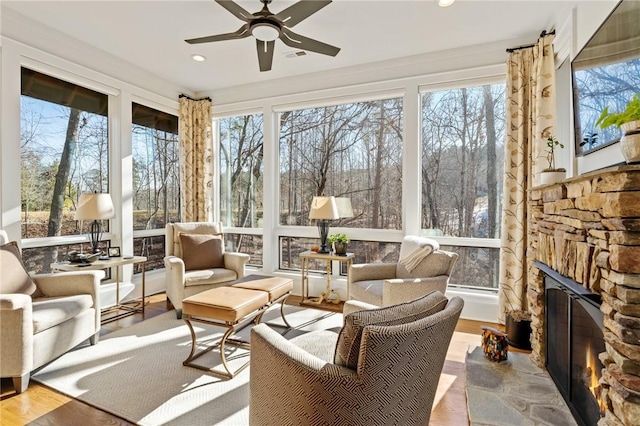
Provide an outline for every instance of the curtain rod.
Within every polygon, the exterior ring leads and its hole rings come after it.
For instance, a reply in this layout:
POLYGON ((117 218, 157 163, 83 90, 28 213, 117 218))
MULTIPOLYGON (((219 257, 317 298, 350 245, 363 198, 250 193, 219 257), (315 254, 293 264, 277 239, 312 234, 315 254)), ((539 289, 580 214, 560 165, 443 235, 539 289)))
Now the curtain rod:
MULTIPOLYGON (((535 44, 528 44, 530 45, 525 45, 512 48, 507 48, 506 51, 507 53, 511 53, 515 51, 530 48, 535 46, 535 44)), ((549 32, 545 30, 542 31, 539 37, 540 38, 542 38, 547 35, 555 35, 555 29, 549 32)))
POLYGON ((186 98, 193 101, 194 101, 206 100, 210 102, 213 100, 209 97, 206 97, 198 99, 193 98, 185 94, 181 94, 180 93, 179 98, 186 98))

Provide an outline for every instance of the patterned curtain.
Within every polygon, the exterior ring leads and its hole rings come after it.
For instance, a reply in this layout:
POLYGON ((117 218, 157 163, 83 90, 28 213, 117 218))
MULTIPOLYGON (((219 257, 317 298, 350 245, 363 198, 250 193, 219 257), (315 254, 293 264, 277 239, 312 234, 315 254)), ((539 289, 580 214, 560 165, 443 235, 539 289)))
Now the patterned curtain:
POLYGON ((179 100, 179 155, 182 199, 181 200, 182 221, 188 222, 203 221, 213 221, 212 211, 213 205, 213 148, 211 103, 210 99, 198 100, 192 100, 182 96, 179 100))
POLYGON ((554 35, 544 35, 534 47, 512 51, 507 61, 507 114, 505 152, 505 171, 500 269, 499 302, 499 320, 504 324, 506 312, 513 310, 526 310, 527 274, 526 250, 528 245, 528 228, 529 214, 527 206, 527 190, 537 185, 539 173, 546 167, 546 139, 550 136, 555 136, 555 68, 553 46, 554 35))

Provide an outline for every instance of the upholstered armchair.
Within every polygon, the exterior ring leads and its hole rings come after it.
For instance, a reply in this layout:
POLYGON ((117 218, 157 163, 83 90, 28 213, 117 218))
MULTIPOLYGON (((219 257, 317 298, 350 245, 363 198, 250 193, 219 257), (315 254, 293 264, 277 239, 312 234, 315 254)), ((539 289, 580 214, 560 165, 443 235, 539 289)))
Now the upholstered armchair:
POLYGON ((31 372, 88 339, 92 345, 98 342, 100 327, 100 306, 99 291, 100 281, 104 276, 104 271, 85 271, 35 275, 31 277, 24 268, 17 242, 7 242, 7 233, 0 231, 0 377, 11 377, 17 394, 27 390, 31 372))
POLYGON ((222 222, 186 222, 184 223, 170 223, 166 225, 165 246, 166 255, 164 259, 166 275, 166 289, 168 301, 175 307, 178 320, 182 318, 182 299, 209 289, 229 284, 231 282, 244 277, 245 266, 251 256, 247 254, 224 251, 224 239, 222 222))
POLYGON ((357 300, 379 306, 387 306, 415 299, 434 291, 445 293, 453 268, 458 258, 457 253, 440 250, 437 242, 427 238, 411 236, 406 236, 401 245, 399 262, 391 263, 353 264, 350 269, 348 289, 348 299, 357 300))
MULTIPOLYGON (((250 383, 250 424, 254 426, 279 424, 296 425, 428 425, 437 387, 448 347, 463 306, 462 299, 455 297, 449 301, 438 291, 426 296, 411 302, 384 308, 360 310, 349 308, 342 328, 339 333, 327 330, 313 332, 288 340, 264 324, 256 325, 251 332, 250 383)), ((354 302, 346 301, 345 308, 354 302)))

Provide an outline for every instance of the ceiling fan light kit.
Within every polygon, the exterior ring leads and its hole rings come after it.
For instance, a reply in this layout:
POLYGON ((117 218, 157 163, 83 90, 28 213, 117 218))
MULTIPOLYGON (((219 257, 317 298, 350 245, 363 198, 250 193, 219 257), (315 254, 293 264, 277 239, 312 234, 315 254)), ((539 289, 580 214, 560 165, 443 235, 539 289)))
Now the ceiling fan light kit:
POLYGON ((289 29, 331 3, 331 0, 301 0, 277 14, 270 12, 267 6, 272 0, 260 0, 264 5, 260 11, 252 14, 230 0, 214 0, 239 19, 246 23, 235 32, 202 37, 185 40, 188 44, 195 44, 246 38, 252 36, 256 39, 259 67, 261 72, 271 70, 275 42, 278 38, 287 46, 297 49, 314 52, 330 56, 336 56, 340 50, 340 48, 312 39, 297 34, 289 29))
POLYGON ((264 22, 266 23, 257 23, 251 27, 251 33, 257 40, 266 41, 273 41, 277 39, 280 35, 280 29, 274 25, 270 23, 264 22))

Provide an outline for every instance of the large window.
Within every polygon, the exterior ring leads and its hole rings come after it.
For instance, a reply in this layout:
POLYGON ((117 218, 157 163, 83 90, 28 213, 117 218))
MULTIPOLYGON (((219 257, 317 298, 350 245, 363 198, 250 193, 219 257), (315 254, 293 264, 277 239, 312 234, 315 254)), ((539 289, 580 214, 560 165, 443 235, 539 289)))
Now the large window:
POLYGON ((133 102, 132 109, 132 129, 134 230, 144 230, 164 228, 166 223, 177 221, 179 217, 180 195, 180 187, 178 153, 178 117, 133 102))
POLYGON ((263 205, 263 119, 261 114, 253 114, 220 119, 220 218, 225 226, 235 227, 256 228, 262 227, 263 205))
MULTIPOLYGON (((472 247, 492 247, 489 241, 485 244, 473 239, 498 239, 500 234, 500 213, 501 209, 504 148, 504 118, 505 84, 496 84, 447 90, 427 92, 422 95, 422 228, 425 235, 464 237, 472 247)), ((460 284, 497 288, 498 250, 461 249, 456 271, 468 271, 458 278, 460 284), (479 273, 488 275, 487 279, 478 280, 479 273)))
MULTIPOLYGON (((108 96, 100 93, 26 68, 21 68, 21 194, 22 238, 39 238, 78 234, 85 232, 73 218, 79 195, 86 192, 108 192, 109 173, 108 160, 108 122, 107 118, 108 96)), ((33 261, 45 265, 57 260, 57 247, 50 247, 41 251, 41 258, 33 261)))
POLYGON ((378 229, 402 229, 402 98, 395 98, 289 111, 280 114, 280 223, 284 225, 313 225, 308 218, 311 201, 314 195, 330 195, 350 198, 355 217, 334 222, 331 226, 378 229))
MULTIPOLYGON (((249 114, 219 119, 219 141, 220 153, 219 157, 220 181, 220 219, 226 227, 247 228, 263 228, 263 190, 264 173, 263 158, 263 116, 259 114, 249 114)), ((251 254, 250 266, 262 266, 263 247, 261 235, 226 232, 226 249, 230 251, 239 251, 251 254)))
MULTIPOLYGON (((132 103, 132 143, 133 165, 133 226, 135 231, 145 230, 164 229, 165 223, 178 221, 180 216, 180 187, 178 149, 178 117, 143 105, 132 103)), ((136 235, 134 242, 134 254, 145 256, 149 259, 146 266, 147 270, 164 268, 163 258, 165 253, 164 236, 152 235, 146 232, 144 237, 136 235)))

